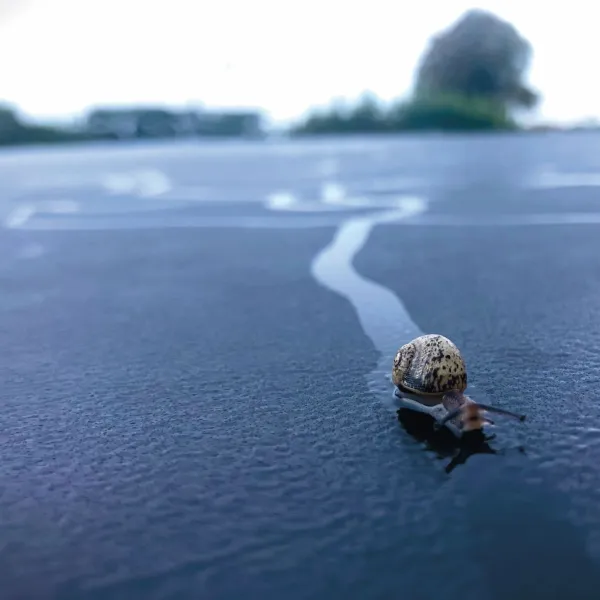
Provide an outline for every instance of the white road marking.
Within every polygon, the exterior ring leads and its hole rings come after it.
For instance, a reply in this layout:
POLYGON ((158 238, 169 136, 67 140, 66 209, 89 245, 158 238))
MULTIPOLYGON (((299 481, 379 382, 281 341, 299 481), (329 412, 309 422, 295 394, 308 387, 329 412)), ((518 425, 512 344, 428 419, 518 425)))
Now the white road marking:
POLYGON ((275 193, 268 195, 265 204, 268 209, 278 211, 309 212, 336 211, 347 211, 359 209, 395 208, 404 209, 406 196, 398 193, 390 194, 383 194, 372 197, 368 196, 356 196, 348 194, 346 188, 337 181, 325 181, 321 186, 320 195, 317 200, 305 200, 288 191, 275 193))
POLYGON ((36 212, 35 206, 27 204, 22 204, 13 209, 5 219, 4 222, 5 227, 14 229, 23 227, 27 222, 36 212))
MULTIPOLYGON (((327 174, 316 197, 306 198, 289 190, 281 190, 268 195, 261 203, 270 211, 282 213, 303 215, 308 221, 298 221, 296 227, 301 228, 308 226, 325 226, 334 222, 345 211, 372 211, 398 208, 404 211, 406 196, 394 191, 401 188, 409 189, 426 184, 423 180, 394 176, 360 180, 356 182, 360 193, 351 193, 334 175, 339 169, 339 158, 325 155, 322 160, 316 162, 316 167, 322 174, 327 174)), ((172 205, 171 201, 187 202, 213 200, 220 203, 232 201, 232 198, 210 197, 210 188, 194 185, 178 187, 172 183, 163 171, 144 167, 110 174, 100 180, 109 194, 125 194, 140 198, 157 199, 145 206, 167 211, 172 205)), ((500 226, 583 224, 600 223, 600 213, 592 212, 571 213, 552 213, 500 215, 496 217, 468 215, 428 215, 403 218, 398 224, 404 226, 500 226)), ((86 214, 85 207, 72 200, 58 199, 17 206, 3 221, 7 228, 41 228, 39 217, 47 213, 69 215, 81 212, 86 220, 100 218, 96 215, 86 214)), ((552 163, 543 164, 536 175, 525 183, 525 187, 547 188, 576 185, 600 185, 600 173, 558 173, 552 163)), ((232 227, 294 227, 294 222, 286 218, 206 216, 186 219, 186 223, 198 227, 224 226, 228 220, 232 227)), ((90 227, 79 218, 69 222, 56 220, 47 224, 49 228, 77 228, 78 224, 85 229, 90 227)), ((119 211, 105 212, 98 226, 102 228, 121 226, 115 221, 111 222, 109 218, 119 219, 119 211)), ((127 217, 128 227, 145 227, 142 223, 134 223, 127 217)))
POLYGON ((293 210, 295 206, 298 202, 295 196, 288 192, 275 192, 267 196, 266 204, 267 208, 274 210, 293 210))
POLYGON ((170 180, 164 172, 150 169, 137 172, 139 195, 146 197, 152 197, 159 196, 170 191, 172 187, 170 180))
POLYGON ((162 171, 154 169, 139 169, 130 172, 118 173, 113 173, 108 175, 103 178, 102 183, 103 187, 111 194, 115 195, 124 194, 129 194, 140 197, 158 197, 171 191, 172 187, 171 181, 166 174, 162 171))
POLYGON ((306 212, 317 212, 341 210, 347 210, 347 205, 342 203, 338 205, 328 204, 323 201, 318 200, 314 201, 307 201, 299 198, 291 192, 285 191, 270 193, 267 197, 265 203, 266 208, 276 211, 306 212))
POLYGON ((7 216, 4 221, 5 228, 18 229, 25 228, 35 215, 48 214, 74 214, 80 212, 80 207, 78 203, 74 201, 66 199, 55 200, 43 202, 37 205, 29 204, 21 204, 14 208, 7 216))
POLYGON ((416 226, 467 227, 527 226, 534 225, 573 225, 600 224, 600 212, 566 212, 564 213, 543 213, 485 216, 475 217, 451 215, 428 215, 399 223, 403 226, 416 226))
POLYGON ((346 193, 346 189, 340 184, 336 182, 325 182, 322 186, 320 199, 325 204, 333 207, 350 208, 359 208, 368 207, 372 205, 369 198, 362 197, 350 196, 346 193))
POLYGON ((422 334, 400 299, 391 290, 364 277, 355 270, 353 260, 366 244, 373 229, 377 224, 398 222, 426 211, 427 203, 423 197, 405 196, 398 203, 398 207, 391 210, 381 211, 374 214, 347 219, 337 230, 332 241, 312 260, 311 272, 317 281, 324 287, 337 293, 346 299, 353 307, 363 330, 381 355, 379 364, 368 379, 372 391, 378 394, 390 392, 382 397, 393 404, 389 384, 384 386, 382 373, 390 369, 393 356, 399 346, 422 334))
POLYGON ((556 189, 574 187, 596 187, 600 186, 600 172, 560 172, 547 165, 540 168, 531 178, 526 184, 526 188, 533 189, 556 189))
POLYGON ((370 215, 347 219, 338 229, 332 241, 314 258, 311 268, 313 275, 321 285, 336 292, 346 298, 354 307, 364 331, 378 350, 387 355, 395 348, 398 342, 407 341, 421 332, 412 320, 402 303, 391 291, 361 276, 355 269, 353 265, 354 258, 366 244, 373 229, 377 224, 392 223, 423 213, 427 207, 427 202, 422 197, 406 196, 396 209, 380 212, 370 215))
POLYGON ((132 221, 130 218, 120 219, 112 215, 101 216, 85 214, 75 218, 65 219, 59 222, 40 219, 29 221, 25 228, 29 230, 61 231, 90 231, 131 230, 183 228, 206 228, 211 229, 220 228, 229 229, 233 228, 250 229, 287 229, 291 230, 306 229, 313 229, 323 227, 331 228, 339 225, 339 220, 329 213, 321 216, 312 215, 302 219, 292 215, 267 217, 263 216, 243 216, 233 219, 227 216, 203 216, 197 217, 191 216, 184 219, 177 217, 171 218, 167 216, 162 218, 158 221, 153 219, 132 221))

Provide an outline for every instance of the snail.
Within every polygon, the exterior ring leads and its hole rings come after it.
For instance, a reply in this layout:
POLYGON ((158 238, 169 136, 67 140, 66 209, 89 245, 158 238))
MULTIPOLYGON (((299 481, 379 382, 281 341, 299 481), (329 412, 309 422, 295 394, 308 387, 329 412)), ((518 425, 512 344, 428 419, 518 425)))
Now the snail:
POLYGON ((436 428, 447 426, 459 437, 468 432, 481 431, 485 425, 494 423, 484 414, 491 412, 525 421, 525 416, 474 401, 464 393, 468 382, 466 363, 458 347, 448 338, 438 334, 427 334, 418 337, 400 347, 394 358, 392 370, 392 381, 395 387, 394 394, 407 408, 430 414, 437 421, 436 428))
POLYGON ((447 392, 455 390, 462 392, 467 388, 467 372, 465 362, 459 349, 452 341, 442 335, 434 334, 427 334, 416 338, 399 348, 394 359, 392 371, 392 380, 395 386, 402 392, 419 396, 420 401, 426 404, 438 404, 447 392))

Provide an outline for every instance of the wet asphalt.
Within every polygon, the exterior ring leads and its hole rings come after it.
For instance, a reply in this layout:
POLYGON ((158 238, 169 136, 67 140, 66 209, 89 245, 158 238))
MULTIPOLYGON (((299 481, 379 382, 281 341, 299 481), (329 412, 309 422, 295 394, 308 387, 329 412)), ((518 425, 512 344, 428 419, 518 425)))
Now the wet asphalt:
POLYGON ((118 599, 204 598, 211 600, 278 597, 291 599, 380 598, 471 600, 597 598, 600 581, 600 343, 600 224, 596 223, 600 193, 599 136, 590 133, 518 136, 440 137, 257 144, 194 144, 9 151, 0 155, 0 214, 6 226, 0 230, 0 378, 4 408, 0 414, 0 586, 3 598, 118 599), (386 393, 372 386, 381 351, 364 332, 351 301, 316 283, 310 264, 347 218, 372 215, 403 193, 423 198, 427 210, 403 223, 378 225, 353 262, 358 274, 393 290, 421 331, 448 334, 464 352, 474 393, 529 416, 525 425, 501 420, 490 450, 456 461, 457 449, 398 419, 386 393), (272 210, 267 207, 270 194, 292 193, 299 202, 321 204, 327 182, 344 185, 351 196, 368 199, 354 210, 272 210), (550 215, 550 223, 531 224, 531 215, 550 215), (576 224, 560 222, 565 214, 578 215, 576 224))

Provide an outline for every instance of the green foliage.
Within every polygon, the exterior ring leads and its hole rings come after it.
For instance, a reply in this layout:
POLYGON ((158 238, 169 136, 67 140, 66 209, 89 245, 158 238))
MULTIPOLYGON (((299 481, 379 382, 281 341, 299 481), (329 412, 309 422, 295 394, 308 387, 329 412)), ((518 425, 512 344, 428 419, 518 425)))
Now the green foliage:
POLYGON ((512 25, 485 11, 471 10, 464 14, 453 26, 434 37, 417 68, 416 84, 412 97, 388 109, 381 107, 370 97, 363 98, 356 107, 342 112, 336 108, 312 114, 292 131, 297 134, 379 133, 405 131, 443 130, 454 131, 509 130, 518 127, 510 114, 516 108, 533 108, 538 101, 538 95, 523 83, 523 77, 531 56, 531 46, 512 25))
POLYGON ((467 12, 452 26, 433 38, 417 69, 416 94, 458 94, 469 97, 490 99, 501 103, 510 108, 533 108, 539 100, 538 95, 523 83, 524 74, 529 65, 532 53, 531 44, 522 37, 513 25, 486 11, 475 9, 467 12))
POLYGON ((321 111, 316 111, 310 115, 302 122, 293 128, 291 133, 296 135, 311 134, 328 134, 332 133, 343 134, 350 134, 383 132, 389 129, 386 112, 371 95, 364 95, 354 107, 335 106, 321 111))
POLYGON ((91 111, 86 122, 78 132, 58 127, 27 124, 20 119, 16 110, 9 106, 0 106, 0 146, 12 145, 41 144, 102 140, 137 139, 165 139, 183 136, 236 137, 260 137, 262 133, 262 115, 251 111, 241 112, 199 114, 192 111, 181 112, 150 108, 116 109, 100 109, 91 111))
POLYGON ((509 118, 506 108, 502 103, 484 98, 472 98, 456 94, 422 94, 403 102, 398 103, 386 109, 381 106, 361 103, 354 108, 342 112, 338 108, 310 115, 292 131, 294 135, 377 133, 388 133, 404 131, 461 131, 506 130, 514 129, 517 125, 509 118))
POLYGON ((500 103, 481 98, 471 98, 457 94, 440 94, 436 95, 422 95, 401 104, 392 111, 389 118, 393 130, 437 130, 460 131, 491 130, 507 130, 516 128, 514 121, 508 117, 505 107, 500 103))
POLYGON ((84 135, 55 128, 46 126, 40 126, 27 124, 21 121, 16 110, 9 105, 0 106, 0 146, 17 145, 22 145, 36 143, 59 143, 87 139, 84 135))

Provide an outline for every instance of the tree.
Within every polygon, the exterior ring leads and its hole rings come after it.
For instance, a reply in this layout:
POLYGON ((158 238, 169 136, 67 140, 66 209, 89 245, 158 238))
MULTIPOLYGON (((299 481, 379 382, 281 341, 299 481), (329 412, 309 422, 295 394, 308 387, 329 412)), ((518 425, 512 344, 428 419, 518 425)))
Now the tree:
POLYGON ((538 103, 538 95, 523 83, 524 74, 529 65, 532 52, 531 44, 522 37, 513 25, 484 10, 475 9, 469 11, 452 26, 433 38, 417 69, 415 97, 432 96, 441 94, 460 95, 470 98, 482 98, 501 104, 507 109, 532 108, 538 103))
POLYGON ((0 104, 0 137, 4 136, 13 135, 21 126, 21 125, 16 112, 11 106, 4 104, 0 104))
POLYGON ((389 130, 388 115, 374 94, 365 91, 353 106, 341 101, 334 102, 329 108, 319 111, 315 111, 310 114, 300 123, 291 129, 293 134, 361 134, 380 133, 389 130))

